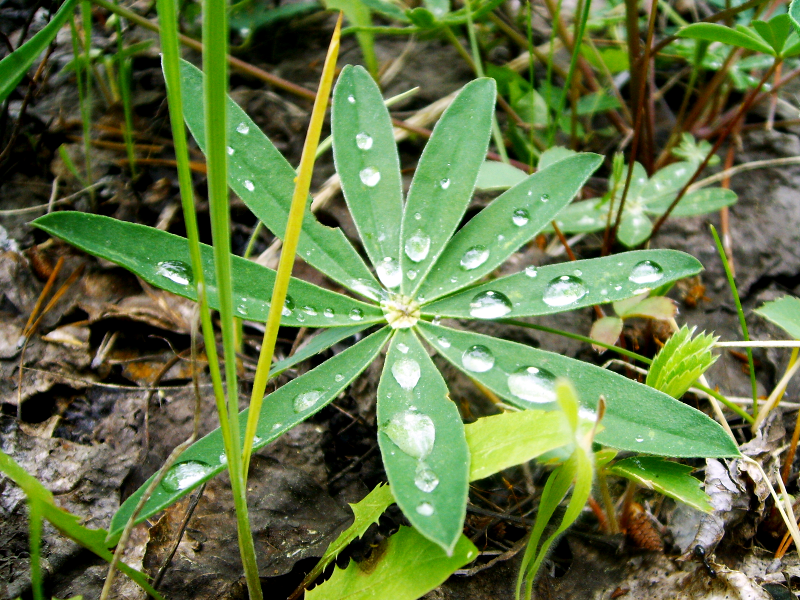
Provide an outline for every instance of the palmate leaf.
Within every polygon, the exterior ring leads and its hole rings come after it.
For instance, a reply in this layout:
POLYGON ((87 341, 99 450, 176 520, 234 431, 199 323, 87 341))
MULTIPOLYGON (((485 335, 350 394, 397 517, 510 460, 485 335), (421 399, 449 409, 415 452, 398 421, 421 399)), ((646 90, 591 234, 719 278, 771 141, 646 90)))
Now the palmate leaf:
POLYGON ((425 537, 451 553, 460 536, 466 512, 470 461, 462 420, 454 403, 450 400, 447 385, 415 334, 407 329, 399 329, 395 334, 388 352, 378 390, 377 417, 379 428, 378 439, 387 476, 397 503, 413 526, 425 537))
MULTIPOLYGON (((385 327, 275 391, 266 398, 260 415, 254 449, 261 448, 320 410, 338 396, 375 358, 391 334, 391 330, 385 327)), ((141 521, 170 505, 204 482, 226 469, 226 461, 221 429, 216 429, 194 444, 184 452, 145 505, 136 522, 141 521)), ((109 540, 116 540, 124 527, 150 480, 147 481, 124 502, 113 518, 109 532, 109 540)), ((247 420, 248 409, 239 414, 242 431, 247 420)))
MULTIPOLYGON (((43 230, 89 253, 124 267, 154 286, 193 300, 197 299, 190 263, 189 247, 186 239, 157 229, 97 215, 67 211, 48 214, 39 218, 33 224, 43 230)), ((298 279, 291 279, 282 324, 288 326, 330 327, 335 326, 351 326, 356 321, 365 324, 383 321, 383 313, 379 308, 318 287, 298 279)), ((250 261, 233 256, 233 290, 236 316, 248 320, 266 322, 275 272, 250 261)), ((209 306, 218 309, 219 303, 211 246, 201 245, 209 306)))
POLYGON ((554 386, 556 376, 568 378, 576 388, 584 410, 595 411, 599 396, 604 395, 607 405, 603 423, 605 429, 596 436, 598 442, 615 448, 659 455, 678 457, 706 456, 711 457, 738 456, 738 449, 724 430, 714 421, 699 411, 675 400, 663 393, 596 366, 553 353, 508 341, 420 322, 417 328, 429 343, 445 358, 460 370, 510 403, 521 408, 552 409, 555 401, 554 386))
POLYGON ((711 508, 708 495, 702 490, 702 482, 690 474, 694 469, 690 466, 670 461, 657 457, 638 456, 620 460, 607 470, 611 473, 636 482, 669 497, 689 505, 703 512, 709 512, 711 508))
POLYGON ((784 296, 784 297, 774 301, 766 303, 754 311, 758 314, 782 328, 794 339, 800 339, 800 299, 790 296, 784 296))
POLYGON ((684 326, 670 338, 655 357, 650 367, 646 380, 646 384, 675 398, 681 397, 689 388, 718 358, 709 351, 718 338, 708 334, 700 334, 692 338, 695 329, 684 326))
MULTIPOLYGON (((229 186, 276 237, 283 238, 294 188, 295 171, 272 143, 238 105, 229 99, 228 106, 229 186)), ((353 287, 353 282, 362 281, 373 287, 378 285, 369 269, 339 228, 328 228, 319 222, 307 211, 298 245, 298 256, 332 279, 347 287, 353 287)), ((184 118, 200 148, 205 151, 204 107, 202 102, 186 102, 184 106, 184 118)), ((203 98, 203 73, 189 63, 181 61, 182 89, 185 98, 203 98)))
POLYGON ((461 221, 472 195, 480 166, 484 160, 488 146, 496 94, 494 79, 476 79, 464 86, 439 120, 421 155, 408 195, 402 220, 401 231, 402 252, 401 263, 403 276, 401 286, 402 293, 411 297, 432 267, 461 221))
POLYGON ((422 313, 445 317, 490 319, 549 314, 628 298, 654 287, 696 274, 702 270, 702 265, 690 255, 675 250, 645 250, 628 252, 606 257, 545 266, 537 269, 530 267, 523 272, 498 279, 452 295, 422 307, 422 313))

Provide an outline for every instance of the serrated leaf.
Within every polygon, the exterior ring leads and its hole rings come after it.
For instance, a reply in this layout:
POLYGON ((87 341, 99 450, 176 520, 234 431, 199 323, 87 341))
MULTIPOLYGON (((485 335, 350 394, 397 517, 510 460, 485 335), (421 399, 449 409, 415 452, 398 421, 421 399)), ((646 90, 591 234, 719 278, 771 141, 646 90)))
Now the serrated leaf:
MULTIPOLYGON (((343 69, 335 88, 332 105, 332 127, 334 158, 337 172, 340 176, 343 193, 367 254, 378 270, 379 277, 386 272, 381 269, 387 258, 399 269, 400 224, 403 211, 402 186, 399 161, 390 117, 379 89, 370 75, 360 66, 348 66, 343 69)), ((393 285, 389 278, 382 277, 387 288, 397 287, 399 280, 393 285)))
POLYGON ((719 42, 775 56, 775 52, 769 44, 747 32, 713 23, 694 23, 679 30, 676 35, 682 38, 697 39, 712 42, 719 42))
POLYGON ((481 166, 476 183, 476 189, 487 191, 492 191, 505 190, 516 185, 528 177, 528 173, 509 164, 491 160, 485 160, 481 166))
POLYGON ((430 274, 420 289, 420 295, 428 300, 442 296, 476 281, 492 271, 532 238, 578 193, 586 180, 601 163, 602 159, 599 155, 585 153, 564 159, 538 171, 497 198, 472 219, 450 240, 430 274))
POLYGON ((553 353, 508 341, 420 322, 417 328, 436 351, 464 373, 510 403, 521 408, 551 409, 555 407, 554 384, 556 377, 566 377, 575 386, 584 409, 595 412, 599 395, 605 396, 607 406, 602 423, 606 428, 595 437, 599 443, 620 449, 677 457, 708 456, 738 456, 738 448, 724 430, 705 414, 653 389, 596 366, 553 353))
MULTIPOLYGON (((389 328, 384 328, 324 362, 316 368, 286 384, 265 398, 258 422, 257 438, 253 445, 254 450, 263 447, 320 410, 338 396, 375 358, 391 334, 389 328)), ((196 442, 182 454, 171 471, 175 476, 171 478, 169 473, 147 501, 137 519, 140 522, 170 505, 204 482, 226 469, 226 460, 221 430, 218 428, 196 442)), ((121 532, 143 492, 149 484, 149 479, 124 502, 113 518, 109 533, 109 540, 116 540, 121 532)), ((240 425, 242 432, 247 421, 248 409, 239 413, 240 425)))
POLYGON ((712 335, 702 334, 692 337, 696 328, 689 328, 684 326, 669 339, 653 360, 646 379, 646 384, 675 398, 682 396, 696 380, 701 375, 718 359, 710 351, 717 339, 712 335))
POLYGON ((450 552, 459 539, 466 512, 470 459, 462 421, 457 408, 450 399, 447 385, 415 334, 407 329, 398 329, 394 337, 386 358, 384 369, 378 388, 377 417, 379 428, 378 438, 385 470, 397 503, 413 526, 425 537, 450 552))
POLYGON ((710 512, 711 508, 708 495, 702 490, 702 482, 691 475, 694 469, 690 466, 654 457, 638 456, 620 460, 608 469, 609 473, 623 477, 688 505, 702 512, 710 512))
MULTIPOLYGON (((592 325, 589 336, 594 340, 610 345, 615 345, 623 329, 623 320, 618 317, 613 317, 609 316, 598 319, 592 325)), ((593 345, 593 349, 598 352, 603 352, 607 349, 601 346, 593 345)))
POLYGON ((756 313, 777 325, 786 331, 789 335, 795 339, 800 339, 800 299, 790 296, 784 296, 784 297, 774 301, 766 303, 754 311, 756 313))
POLYGON ((336 569, 329 580, 306 593, 307 600, 373 600, 377 598, 390 598, 394 600, 415 600, 439 586, 456 570, 477 557, 477 549, 462 533, 449 555, 411 528, 401 527, 399 531, 384 542, 382 546, 373 550, 373 555, 362 563, 351 561, 346 569, 336 569))
POLYGON ((459 224, 472 195, 480 166, 484 160, 488 146, 496 93, 494 79, 476 79, 465 86, 440 118, 420 158, 408 195, 401 226, 401 259, 403 278, 401 289, 404 294, 411 296, 425 278, 459 224))
MULTIPOLYGON (((294 188, 296 172, 259 128, 236 103, 229 99, 228 105, 229 185, 265 226, 279 238, 283 238, 294 188)), ((307 210, 300 236, 297 253, 305 261, 332 279, 349 288, 354 281, 363 281, 372 286, 378 285, 369 269, 339 228, 329 228, 320 223, 307 210)), ((186 102, 184 106, 184 118, 200 148, 205 151, 204 107, 202 102, 186 102)), ((185 98, 203 98, 203 73, 186 61, 181 61, 182 89, 185 98)))
POLYGON ((545 266, 534 270, 530 269, 477 286, 423 306, 422 313, 444 317, 491 319, 550 314, 602 303, 618 301, 672 281, 694 275, 702 270, 701 263, 689 255, 675 250, 645 250, 628 252, 606 257, 545 266))
MULTIPOLYGON (((152 285, 192 300, 197 299, 190 263, 189 247, 186 239, 157 229, 88 213, 65 211, 42 216, 32 224, 93 255, 106 259, 131 271, 152 285)), ((353 316, 360 315, 364 324, 383 321, 383 313, 377 306, 364 303, 293 278, 290 282, 282 325, 298 327, 303 326, 316 327, 349 326, 353 324, 353 316)), ((232 256, 234 305, 236 316, 248 320, 265 322, 269 311, 269 302, 275 277, 274 271, 248 260, 232 256)), ((212 248, 206 245, 200 245, 209 305, 217 309, 219 304, 212 248)), ((376 283, 375 296, 379 293, 376 283)))

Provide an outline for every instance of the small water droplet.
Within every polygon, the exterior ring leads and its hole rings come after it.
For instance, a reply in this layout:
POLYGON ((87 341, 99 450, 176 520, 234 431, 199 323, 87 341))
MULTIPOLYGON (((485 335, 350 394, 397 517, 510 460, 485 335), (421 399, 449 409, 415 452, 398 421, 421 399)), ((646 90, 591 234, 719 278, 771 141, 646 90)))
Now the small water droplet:
POLYGON ((531 266, 526 267, 524 271, 525 275, 531 278, 535 278, 538 274, 538 270, 535 266, 531 265, 531 266))
POLYGON ((439 345, 443 348, 448 348, 451 346, 451 342, 445 337, 444 336, 440 336, 437 340, 439 345))
POLYGON ((423 516, 432 516, 435 511, 434 506, 427 502, 421 502, 416 508, 417 513, 423 516))
POLYGON ((301 310, 305 313, 310 316, 315 316, 319 313, 317 311, 314 307, 308 305, 304 306, 303 306, 301 310))
POLYGON ((637 443, 641 443, 644 441, 644 437, 640 435, 638 435, 635 439, 635 440, 637 443))
POLYGON ((576 302, 585 295, 587 291, 582 281, 575 276, 564 275, 554 279, 548 284, 543 296, 543 300, 548 306, 555 307, 567 306, 576 302))
POLYGON ((229 156, 233 156, 235 152, 235 151, 232 147, 228 146, 227 148, 227 152, 229 156))
POLYGON ((421 376, 420 365, 415 360, 408 358, 403 358, 394 362, 391 368, 392 373, 396 381, 403 389, 412 390, 417 384, 421 376))
POLYGON ((397 349, 403 354, 407 354, 409 350, 409 347, 405 344, 401 342, 396 345, 397 349))
POLYGON ((162 481, 163 487, 173 492, 178 492, 188 488, 202 479, 213 469, 208 464, 198 461, 188 461, 172 466, 162 481))
POLYGON ((163 261, 158 263, 156 271, 158 275, 162 276, 179 285, 188 285, 193 282, 193 273, 191 267, 184 261, 163 261))
POLYGON ((622 288, 622 286, 620 285, 615 285, 614 288, 615 291, 620 291, 622 288))
POLYGON ((513 395, 523 400, 534 403, 548 403, 556 400, 555 389, 555 375, 546 370, 531 366, 527 366, 520 369, 510 375, 507 381, 509 389, 513 395))
POLYGON ((414 280, 418 274, 416 270, 410 270, 407 272, 407 276, 409 280, 414 280))
POLYGON ((355 139, 357 147, 362 150, 369 150, 373 145, 373 138, 366 133, 362 132, 357 134, 355 139))
POLYGON ((405 247, 405 252, 408 258, 414 262, 421 262, 428 256, 431 240, 425 233, 418 229, 413 235, 406 240, 405 247))
POLYGON ((456 283, 458 279, 456 278, 458 277, 454 276, 450 278, 450 282, 452 283, 456 283))
POLYGON ((482 345, 473 345, 462 353, 462 363, 465 369, 469 371, 479 373, 488 371, 494 366, 495 358, 491 351, 486 347, 482 345))
POLYGON ((252 181, 248 180, 244 180, 243 183, 244 186, 248 191, 253 192, 255 189, 254 183, 252 181))
POLYGON ((578 413, 580 418, 593 422, 595 422, 597 418, 597 412, 589 407, 584 406, 580 406, 578 413))
POLYGON ((341 374, 336 374, 334 378, 335 381, 337 382, 341 382, 344 378, 345 377, 341 374))
POLYGON ((510 301, 504 294, 494 291, 487 291, 479 293, 475 296, 470 304, 470 315, 476 318, 485 319, 495 319, 503 316, 509 313, 512 309, 512 305, 510 301))
POLYGON ((441 322, 441 317, 437 315, 437 316, 434 317, 431 322, 433 326, 439 326, 441 322))
POLYGON ((293 404, 294 411, 298 413, 303 412, 313 407, 319 400, 324 393, 320 390, 312 390, 307 392, 302 393, 295 397, 293 404))
POLYGON ((325 308, 323 312, 324 317, 329 318, 333 318, 335 315, 334 310, 330 308, 325 308))
POLYGON ((305 320, 305 315, 301 313, 300 313, 295 316, 297 321, 300 322, 304 322, 305 320))
POLYGON ((249 126, 245 123, 243 122, 238 124, 236 131, 241 134, 246 135, 249 133, 249 126))
POLYGON ((434 446, 436 433, 434 424, 430 416, 414 411, 408 410, 394 414, 382 430, 401 450, 410 456, 422 460, 430 454, 434 446))
POLYGON ((664 276, 663 270, 660 265, 650 260, 646 260, 638 263, 634 266, 628 279, 637 284, 647 284, 656 282, 663 278, 664 276))
POLYGON ((348 102, 352 104, 356 104, 356 100, 354 96, 353 95, 349 95, 347 98, 348 102))
POLYGON ((295 307, 295 303, 291 297, 287 295, 284 302, 284 305, 282 309, 282 316, 291 316, 293 311, 295 307))
POLYGON ((372 167, 366 167, 360 171, 359 176, 363 184, 369 187, 375 187, 379 182, 381 178, 381 174, 376 168, 372 167))
POLYGON ((385 257, 376 267, 376 272, 381 282, 389 289, 395 288, 400 285, 402 278, 402 273, 398 261, 391 257, 385 257))
POLYGON ((362 310, 358 308, 353 308, 349 313, 349 318, 354 321, 359 321, 363 319, 363 310, 362 310))
POLYGON ((550 198, 549 194, 545 193, 543 193, 542 195, 541 193, 540 200, 541 202, 546 203, 548 202, 550 198))
POLYGON ((580 277, 583 274, 581 270, 577 269, 573 271, 573 273, 576 277, 580 277))
POLYGON ((271 427, 272 431, 274 431, 279 429, 282 427, 282 423, 276 423, 271 427))
POLYGON ((417 220, 421 220, 422 216, 421 213, 418 212, 414 214, 414 219, 417 220))
POLYGON ((224 453, 220 454, 219 459, 220 464, 227 464, 227 455, 223 452, 224 453))
POLYGON ((440 187, 445 190, 449 188, 452 181, 448 178, 443 178, 440 182, 440 187))
POLYGON ((490 251, 482 245, 477 245, 467 249, 459 262, 463 270, 472 270, 484 264, 490 255, 490 251))
POLYGON ((518 209, 513 212, 512 221, 514 225, 521 227, 525 225, 529 222, 530 216, 527 210, 523 209, 518 209))
POLYGON ((417 465, 414 482, 417 488, 426 493, 432 492, 439 485, 439 479, 435 472, 424 462, 420 461, 417 465))

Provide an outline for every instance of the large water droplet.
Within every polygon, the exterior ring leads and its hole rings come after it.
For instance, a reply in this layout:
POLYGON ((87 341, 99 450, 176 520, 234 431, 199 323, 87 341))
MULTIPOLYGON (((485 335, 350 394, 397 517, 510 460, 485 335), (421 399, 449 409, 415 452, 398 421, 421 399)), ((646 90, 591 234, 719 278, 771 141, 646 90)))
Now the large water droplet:
POLYGON ((202 479, 213 469, 208 464, 198 461, 188 461, 172 466, 162 481, 163 487, 173 492, 178 492, 186 489, 202 479))
POLYGON ((325 308, 323 312, 324 317, 329 318, 333 318, 335 315, 334 310, 330 308, 325 308))
POLYGON ((470 315, 476 318, 487 319, 493 319, 501 317, 509 313, 512 309, 511 301, 502 293, 494 291, 486 291, 480 293, 475 296, 470 304, 470 315))
POLYGON ((295 397, 293 404, 294 411, 298 413, 303 412, 313 407, 319 400, 322 396, 323 392, 320 390, 313 390, 302 393, 295 397))
POLYGON ((310 316, 315 316, 319 313, 317 311, 314 307, 307 305, 302 307, 302 311, 305 313, 310 316))
POLYGON ((385 434, 404 452, 410 456, 422 460, 430 454, 434 446, 435 438, 435 427, 431 418, 424 414, 409 410, 396 413, 382 429, 385 434))
POLYGON ((405 244, 405 252, 409 259, 415 262, 421 262, 426 258, 429 252, 431 240, 425 233, 418 229, 412 236, 408 238, 405 244))
POLYGON ((488 249, 481 245, 477 245, 468 249, 461 258, 460 265, 465 270, 472 270, 485 263, 489 256, 490 252, 488 249))
POLYGON ((291 316, 293 311, 295 307, 295 303, 291 297, 287 295, 284 302, 284 305, 282 309, 282 316, 291 316))
POLYGON ((491 351, 486 347, 482 345, 473 345, 462 353, 462 364, 466 370, 477 373, 489 371, 494 366, 495 358, 491 351))
POLYGON ((445 178, 440 181, 440 187, 445 190, 449 188, 451 184, 451 180, 449 178, 445 178))
POLYGON ((249 126, 245 123, 243 122, 238 124, 236 131, 241 134, 246 135, 249 133, 249 126))
POLYGON ((252 181, 248 180, 244 180, 243 183, 244 186, 248 191, 253 192, 255 189, 254 183, 252 181))
POLYGON ((535 278, 538 274, 538 271, 536 267, 532 265, 526 267, 524 271, 525 275, 531 278, 535 278))
POLYGON ((664 276, 663 270, 659 264, 649 260, 645 260, 638 263, 634 266, 629 277, 629 280, 637 284, 648 284, 656 282, 663 278, 664 276))
POLYGON ((509 389, 513 395, 523 400, 534 403, 546 403, 556 401, 555 388, 555 375, 546 370, 531 366, 527 366, 520 369, 510 375, 507 381, 509 389))
POLYGON ((402 278, 402 273, 398 261, 390 257, 385 257, 376 267, 376 272, 381 282, 388 288, 392 289, 400 285, 402 278))
POLYGON ((362 132, 356 135, 356 144, 359 149, 364 150, 369 150, 373 145, 373 138, 366 133, 362 132))
POLYGON ((435 472, 424 462, 420 461, 417 465, 414 482, 417 488, 424 492, 429 493, 433 491, 439 484, 439 479, 435 472))
POLYGON ((381 178, 381 174, 376 168, 372 167, 366 167, 360 171, 359 176, 363 184, 369 187, 375 187, 379 182, 381 178))
POLYGON ((435 511, 434 506, 427 502, 421 502, 416 508, 416 512, 422 516, 432 516, 435 511))
POLYGON ((188 285, 193 282, 193 273, 191 268, 186 262, 174 260, 176 261, 163 261, 158 263, 156 271, 157 274, 166 278, 171 281, 180 285, 188 285))
POLYGON ((419 364, 415 360, 407 358, 403 358, 398 360, 392 365, 391 370, 394 377, 397 382, 403 389, 410 390, 416 386, 420 378, 421 373, 419 364))
POLYGON ((513 212, 512 221, 515 225, 520 227, 525 225, 529 222, 530 216, 527 210, 523 209, 518 209, 513 212))
POLYGON ((358 308, 353 308, 349 313, 349 318, 354 321, 359 321, 363 320, 363 310, 362 310, 358 308))
POLYGON ((548 284, 543 296, 543 301, 548 305, 552 307, 560 307, 569 305, 574 303, 584 296, 587 292, 582 280, 577 277, 568 275, 564 275, 554 279, 548 284))

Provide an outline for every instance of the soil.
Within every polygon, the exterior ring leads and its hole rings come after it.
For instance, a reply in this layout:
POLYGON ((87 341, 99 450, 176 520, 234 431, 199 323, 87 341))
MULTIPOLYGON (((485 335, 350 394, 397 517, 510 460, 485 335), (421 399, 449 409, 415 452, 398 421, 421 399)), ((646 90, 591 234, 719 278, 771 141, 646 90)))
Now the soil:
MULTIPOLYGON (((24 84, 12 95, 0 123, 0 141, 14 145, 0 167, 0 447, 49 488, 60 505, 79 516, 87 527, 106 527, 119 504, 152 474, 191 430, 193 395, 189 360, 191 307, 187 301, 153 289, 114 265, 89 257, 31 227, 29 222, 46 211, 52 196, 55 209, 92 210, 92 202, 57 151, 62 143, 76 164, 83 165, 79 103, 72 73, 61 69, 73 58, 68 27, 58 35, 44 80, 23 113, 24 84), (56 288, 79 268, 84 273, 47 312, 23 351, 16 345, 57 260, 65 259, 56 288), (184 357, 160 373, 175 356, 184 357)), ((661 541, 661 549, 647 549, 638 538, 603 535, 589 513, 560 541, 537 584, 537 599, 792 598, 800 577, 800 561, 793 550, 781 562, 771 558, 784 532, 755 475, 731 464, 737 492, 724 516, 724 536, 711 545, 710 565, 691 556, 699 515, 645 491, 637 498, 654 517, 641 527, 661 541)), ((257 454, 251 469, 250 508, 265 598, 286 598, 352 518, 349 507, 385 479, 376 442, 374 400, 381 365, 373 365, 334 403, 257 454)), ((132 91, 140 162, 138 177, 132 178, 120 143, 121 109, 94 93, 92 162, 96 212, 183 234, 165 102, 157 44, 134 58, 132 91)), ((800 166, 751 171, 730 183, 740 198, 729 214, 738 286, 753 339, 782 339, 785 334, 750 311, 786 293, 800 296, 800 166)), ((483 556, 425 598, 475 600, 512 598, 525 528, 514 506, 534 507, 547 471, 533 464, 474 485, 466 532, 476 539, 483 556)), ((229 484, 223 475, 206 485, 159 589, 168 598, 245 598, 229 484)), ((695 283, 706 286, 695 306, 686 301, 688 285, 670 293, 681 305, 678 320, 729 340, 742 339, 736 310, 708 225, 720 216, 670 219, 652 246, 686 251, 700 259, 706 269, 695 283)), ((451 46, 438 39, 415 40, 378 36, 376 53, 383 63, 404 54, 394 79, 383 89, 388 97, 419 85, 419 94, 392 109, 403 118, 460 88, 472 74, 451 46)), ((315 15, 276 26, 243 59, 308 88, 315 88, 332 26, 332 17, 315 15)), ((234 73, 230 92, 293 164, 298 162, 311 103, 234 73)), ((46 525, 42 544, 47 593, 57 598, 98 598, 107 566, 46 525)), ((26 505, 23 492, 0 475, 0 599, 30 598, 26 505)), ((135 530, 125 560, 153 575, 160 568, 191 500, 191 496, 135 530)), ((789 127, 743 133, 736 162, 800 155, 800 133, 789 127)), ((775 465, 794 428, 796 405, 779 413, 752 442, 739 421, 730 420, 733 429, 767 468, 775 465)), ((476 329, 602 365, 605 360, 584 344, 562 337, 483 321, 476 329)), ((728 396, 749 396, 750 380, 739 354, 724 352, 706 376, 728 396)), ((489 403, 470 382, 442 363, 452 394, 468 420, 491 411, 489 403)), ((341 565, 367 557, 373 547, 405 521, 394 507, 338 560, 341 565)), ((787 366, 787 350, 755 350, 759 395, 768 394, 787 366)), ((22 1, 0 2, 0 28, 13 42, 33 13, 22 1)), ((234 252, 242 253, 256 221, 238 198, 231 197, 234 252)), ((542 325, 588 334, 594 313, 587 309, 535 320, 542 325)), ((530 243, 503 266, 503 272, 565 259, 530 243)), ((659 331, 643 321, 627 324, 624 342, 652 354, 659 331)), ((356 237, 340 193, 316 217, 356 237)), ((246 399, 260 331, 247 325, 242 397, 246 399)), ((107 54, 115 51, 113 30, 101 26, 107 16, 99 10, 92 45, 107 54)), ((411 172, 425 141, 411 138, 400 144, 402 166, 411 172)), ((207 408, 202 419, 203 434, 217 426, 206 373, 200 375, 207 408)), ((573 243, 579 258, 598 256, 601 236, 587 236, 573 243)), ((362 61, 353 36, 344 38, 339 64, 362 61)), ((145 598, 137 586, 120 576, 115 589, 116 598, 145 598)), ((311 191, 319 189, 334 171, 329 155, 319 163, 311 191)), ((503 41, 489 53, 498 65, 516 55, 517 49, 503 41)), ((201 223, 207 222, 204 176, 195 173, 201 223)), ((291 353, 298 331, 282 329, 278 355, 291 353)), ((139 27, 125 31, 126 44, 155 38, 139 27)), ((332 285, 299 263, 295 273, 320 285, 332 285)), ((785 397, 790 406, 798 401, 800 385, 793 381, 785 397)), ((264 233, 256 240, 256 255, 267 249, 272 237, 264 233)), ((278 386, 310 368, 307 364, 280 376, 278 386)), ((796 463, 788 492, 798 494, 796 463)), ((708 412, 706 404, 689 395, 685 400, 708 412)), ((43 24, 41 10, 33 21, 34 30, 43 24)), ((708 475, 713 467, 694 461, 708 475)), ((192 159, 203 161, 195 146, 192 159)))

